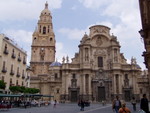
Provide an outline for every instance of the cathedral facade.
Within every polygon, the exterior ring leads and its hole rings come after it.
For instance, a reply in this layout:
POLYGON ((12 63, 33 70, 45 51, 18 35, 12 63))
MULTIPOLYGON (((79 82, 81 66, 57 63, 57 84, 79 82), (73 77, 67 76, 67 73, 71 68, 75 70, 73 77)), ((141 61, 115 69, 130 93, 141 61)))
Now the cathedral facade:
POLYGON ((31 60, 30 65, 32 70, 31 79, 30 84, 31 82, 31 87, 40 89, 40 93, 46 95, 50 95, 54 96, 54 99, 61 101, 67 101, 76 102, 81 99, 92 101, 102 101, 104 100, 109 101, 113 99, 117 95, 119 95, 121 99, 128 101, 134 96, 138 99, 140 98, 140 91, 138 81, 138 79, 141 74, 141 70, 140 66, 136 63, 136 59, 131 57, 131 62, 132 63, 128 64, 124 56, 120 51, 120 45, 118 41, 116 36, 110 34, 110 28, 106 26, 100 25, 94 25, 89 28, 89 34, 84 34, 80 42, 79 46, 79 52, 75 54, 70 63, 68 56, 62 58, 62 63, 55 61, 55 51, 56 53, 55 46, 55 35, 53 29, 52 18, 51 13, 48 8, 48 3, 45 3, 45 9, 41 13, 37 29, 33 32, 31 51, 31 60))

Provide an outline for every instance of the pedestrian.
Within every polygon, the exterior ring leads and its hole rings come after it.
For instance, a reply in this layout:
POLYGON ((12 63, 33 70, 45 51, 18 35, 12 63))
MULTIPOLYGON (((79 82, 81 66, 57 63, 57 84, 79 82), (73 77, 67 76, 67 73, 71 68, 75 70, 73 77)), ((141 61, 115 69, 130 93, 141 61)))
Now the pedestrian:
POLYGON ((126 107, 126 103, 123 103, 120 109, 119 108, 119 113, 131 113, 131 110, 130 112, 129 108, 126 107))
POLYGON ((79 110, 84 111, 84 106, 85 102, 82 100, 81 99, 80 106, 81 104, 81 109, 79 110))
POLYGON ((54 104, 54 108, 56 108, 57 101, 55 99, 54 104))
POLYGON ((116 99, 113 100, 112 105, 112 109, 115 110, 116 113, 118 113, 119 109, 121 106, 121 101, 119 100, 119 96, 116 96, 116 99))
POLYGON ((136 101, 135 97, 132 97, 131 103, 133 106, 133 111, 136 111, 136 101))
POLYGON ((143 93, 143 97, 140 102, 140 108, 147 113, 149 113, 149 105, 148 100, 145 93, 144 95, 143 93))

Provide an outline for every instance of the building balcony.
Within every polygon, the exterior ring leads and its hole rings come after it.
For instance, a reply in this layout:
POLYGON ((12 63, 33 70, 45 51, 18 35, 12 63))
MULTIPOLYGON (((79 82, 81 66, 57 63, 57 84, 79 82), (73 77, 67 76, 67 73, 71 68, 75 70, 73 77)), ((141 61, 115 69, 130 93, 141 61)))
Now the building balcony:
POLYGON ((18 61, 21 62, 21 57, 18 57, 18 61))
POLYGON ((3 53, 7 55, 9 53, 7 49, 5 49, 3 53))
POLYGON ((12 71, 11 70, 10 75, 14 75, 14 71, 12 71))
POLYGON ((25 79, 25 75, 23 73, 22 78, 23 79, 25 79))
POLYGON ((16 55, 14 54, 13 53, 11 57, 14 59, 16 58, 16 55))
POLYGON ((5 69, 4 67, 2 70, 3 73, 6 73, 7 71, 6 67, 5 69))
POLYGON ((10 86, 15 86, 15 84, 11 83, 10 82, 10 86))
POLYGON ((26 61, 24 59, 23 64, 26 64, 26 61))
POLYGON ((20 77, 20 73, 16 73, 18 74, 15 76, 20 77))

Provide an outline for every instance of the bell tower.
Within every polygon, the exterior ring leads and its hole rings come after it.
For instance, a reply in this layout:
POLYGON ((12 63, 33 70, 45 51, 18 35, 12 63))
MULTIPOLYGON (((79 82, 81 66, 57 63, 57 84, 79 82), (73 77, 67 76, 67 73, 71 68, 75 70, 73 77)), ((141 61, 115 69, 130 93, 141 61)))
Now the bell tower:
POLYGON ((37 26, 32 36, 31 54, 31 60, 30 65, 32 69, 33 73, 33 75, 40 75, 44 74, 44 75, 48 73, 48 68, 51 63, 55 61, 55 41, 55 35, 53 31, 52 17, 51 14, 50 10, 48 8, 48 4, 46 1, 44 10, 42 11, 40 15, 40 19, 38 21, 37 26))

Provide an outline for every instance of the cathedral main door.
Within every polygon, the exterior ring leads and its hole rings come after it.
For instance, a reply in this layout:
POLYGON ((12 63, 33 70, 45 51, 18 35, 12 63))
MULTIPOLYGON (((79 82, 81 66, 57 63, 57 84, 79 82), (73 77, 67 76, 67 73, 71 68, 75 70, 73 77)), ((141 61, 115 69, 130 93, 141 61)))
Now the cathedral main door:
POLYGON ((130 101, 131 97, 130 90, 126 90, 125 93, 125 101, 130 101))
POLYGON ((105 87, 98 87, 98 100, 99 102, 106 99, 105 96, 105 87))
POLYGON ((77 98, 78 100, 77 95, 77 91, 71 91, 71 102, 77 102, 77 98))

